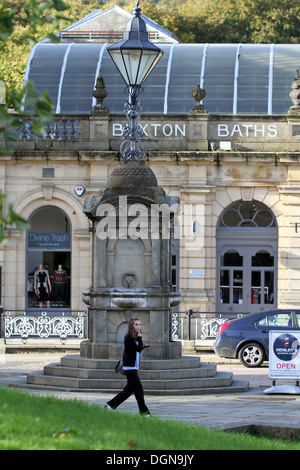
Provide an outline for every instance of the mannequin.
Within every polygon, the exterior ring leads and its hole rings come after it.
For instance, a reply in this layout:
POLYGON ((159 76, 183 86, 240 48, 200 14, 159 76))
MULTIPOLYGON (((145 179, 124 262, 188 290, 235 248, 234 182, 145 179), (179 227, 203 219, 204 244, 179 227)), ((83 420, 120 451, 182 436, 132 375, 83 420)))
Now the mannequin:
POLYGON ((41 264, 40 264, 38 269, 35 271, 34 276, 34 289, 37 297, 39 301, 39 307, 43 307, 46 302, 48 308, 50 308, 50 304, 51 286, 48 270, 44 269, 43 265, 41 264))
POLYGON ((54 301, 59 302, 65 303, 67 301, 68 287, 69 278, 68 277, 68 273, 64 270, 62 265, 60 264, 59 264, 57 269, 53 272, 52 278, 53 298, 54 301))

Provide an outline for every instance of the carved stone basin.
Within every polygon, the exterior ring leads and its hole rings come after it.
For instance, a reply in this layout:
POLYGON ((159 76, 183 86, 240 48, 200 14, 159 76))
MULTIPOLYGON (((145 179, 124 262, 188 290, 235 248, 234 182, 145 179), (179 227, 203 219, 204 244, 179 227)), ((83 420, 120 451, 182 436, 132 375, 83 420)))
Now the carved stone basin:
POLYGON ((134 295, 135 294, 125 294, 117 297, 113 297, 111 300, 112 303, 118 307, 123 308, 132 308, 145 307, 146 305, 146 299, 138 294, 134 295))

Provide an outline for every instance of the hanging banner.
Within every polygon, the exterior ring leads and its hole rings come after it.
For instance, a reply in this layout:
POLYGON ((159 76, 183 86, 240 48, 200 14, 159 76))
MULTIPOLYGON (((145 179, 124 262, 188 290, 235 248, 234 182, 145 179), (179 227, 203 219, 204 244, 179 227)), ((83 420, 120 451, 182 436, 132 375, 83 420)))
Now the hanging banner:
POLYGON ((272 379, 300 379, 300 331, 282 330, 271 330, 269 333, 269 377, 272 379))

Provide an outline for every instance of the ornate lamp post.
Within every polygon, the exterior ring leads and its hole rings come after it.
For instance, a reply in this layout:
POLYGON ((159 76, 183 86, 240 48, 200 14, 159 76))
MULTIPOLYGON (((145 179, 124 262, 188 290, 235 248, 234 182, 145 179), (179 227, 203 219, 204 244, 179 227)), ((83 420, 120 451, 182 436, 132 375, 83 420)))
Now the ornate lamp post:
POLYGON ((180 359, 182 354, 181 343, 170 340, 169 320, 172 312, 172 307, 180 302, 180 294, 171 291, 171 236, 165 236, 166 232, 163 227, 162 214, 157 206, 164 206, 164 217, 170 217, 169 208, 179 205, 179 197, 167 196, 163 188, 158 187, 157 179, 153 171, 144 159, 145 148, 142 142, 143 130, 139 123, 141 107, 138 98, 142 90, 142 85, 162 55, 162 51, 149 41, 145 22, 142 18, 138 2, 121 41, 107 48, 126 85, 127 101, 125 106, 128 122, 123 131, 124 139, 120 149, 124 162, 116 166, 110 175, 106 190, 97 196, 87 196, 84 205, 84 212, 93 224, 93 264, 91 288, 84 296, 86 302, 89 306, 89 341, 81 343, 81 354, 85 357, 102 358, 119 357, 124 347, 117 341, 121 334, 123 327, 137 312, 143 324, 146 341, 151 341, 151 348, 144 353, 146 359, 180 359), (131 232, 132 221, 126 216, 132 211, 139 215, 137 232, 131 232), (110 231, 110 222, 106 223, 107 212, 112 215, 113 223, 110 231), (155 223, 147 223, 155 219, 158 223, 156 232, 155 223), (114 208, 110 213, 111 204, 114 208))
POLYGON ((121 155, 125 161, 134 160, 140 160, 144 159, 145 153, 145 147, 142 141, 143 131, 139 124, 140 114, 142 109, 138 97, 143 90, 142 85, 164 53, 163 51, 149 41, 149 35, 147 31, 145 22, 142 18, 138 0, 136 7, 132 12, 133 16, 129 21, 123 34, 123 40, 111 46, 107 49, 121 76, 126 84, 126 91, 128 98, 124 106, 128 122, 123 130, 124 140, 120 148, 121 155))

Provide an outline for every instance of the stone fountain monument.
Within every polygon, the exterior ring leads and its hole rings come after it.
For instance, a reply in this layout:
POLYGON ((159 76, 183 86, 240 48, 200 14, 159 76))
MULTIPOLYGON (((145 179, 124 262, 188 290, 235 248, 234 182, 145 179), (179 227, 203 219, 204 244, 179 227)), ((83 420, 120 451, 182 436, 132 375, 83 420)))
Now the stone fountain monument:
POLYGON ((143 341, 150 342, 151 347, 143 352, 143 357, 151 359, 173 359, 181 357, 181 343, 170 341, 170 319, 172 307, 180 301, 180 294, 171 291, 171 267, 170 263, 171 231, 170 226, 174 208, 179 207, 179 201, 177 197, 166 196, 165 191, 158 187, 157 180, 152 170, 143 160, 139 161, 134 160, 118 165, 112 173, 103 196, 89 196, 85 199, 84 212, 92 222, 92 254, 93 264, 91 286, 89 292, 84 293, 84 300, 89 306, 89 340, 81 343, 81 355, 91 358, 119 358, 123 349, 123 339, 129 319, 136 316, 142 321, 143 341))

